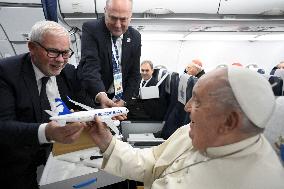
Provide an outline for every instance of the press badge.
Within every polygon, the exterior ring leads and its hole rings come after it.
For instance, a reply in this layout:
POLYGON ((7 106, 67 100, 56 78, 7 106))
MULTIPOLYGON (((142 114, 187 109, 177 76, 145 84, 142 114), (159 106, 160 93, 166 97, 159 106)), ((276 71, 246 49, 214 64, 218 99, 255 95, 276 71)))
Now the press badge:
POLYGON ((118 73, 114 74, 114 82, 115 96, 117 96, 117 95, 122 93, 123 92, 122 83, 122 73, 118 73))

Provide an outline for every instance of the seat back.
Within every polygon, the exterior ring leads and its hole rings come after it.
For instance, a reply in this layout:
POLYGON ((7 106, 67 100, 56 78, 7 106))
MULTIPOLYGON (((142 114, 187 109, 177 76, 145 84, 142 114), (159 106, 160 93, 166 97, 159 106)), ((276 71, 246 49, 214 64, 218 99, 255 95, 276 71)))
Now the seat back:
POLYGON ((262 75, 267 78, 272 87, 272 89, 274 93, 275 96, 282 96, 283 94, 283 82, 282 78, 279 77, 274 75, 262 75))
POLYGON ((168 78, 167 83, 166 81, 165 91, 167 96, 168 106, 167 110, 164 117, 164 120, 167 120, 168 117, 170 112, 171 112, 177 102, 178 90, 179 78, 179 74, 176 72, 172 72, 168 78))
POLYGON ((167 69, 163 68, 154 68, 154 71, 152 77, 156 78, 158 82, 159 81, 160 81, 161 78, 168 72, 167 69))
MULTIPOLYGON (((280 77, 284 82, 284 69, 276 69, 274 73, 275 76, 280 77)), ((284 84, 282 87, 282 95, 284 95, 284 84)))
POLYGON ((282 95, 281 97, 277 97, 276 101, 276 105, 275 110, 269 121, 266 126, 264 132, 264 134, 273 147, 275 148, 275 143, 279 138, 280 136, 284 137, 284 125, 283 127, 284 119, 283 113, 284 111, 284 98, 282 95))
POLYGON ((188 74, 184 74, 180 76, 180 78, 178 88, 178 93, 176 102, 173 107, 168 114, 168 116, 165 120, 165 124, 162 130, 161 134, 162 138, 166 139, 180 127, 190 122, 189 114, 184 110, 184 107, 186 103, 191 97, 192 93, 192 89, 197 80, 197 78, 193 76, 189 76, 188 74))

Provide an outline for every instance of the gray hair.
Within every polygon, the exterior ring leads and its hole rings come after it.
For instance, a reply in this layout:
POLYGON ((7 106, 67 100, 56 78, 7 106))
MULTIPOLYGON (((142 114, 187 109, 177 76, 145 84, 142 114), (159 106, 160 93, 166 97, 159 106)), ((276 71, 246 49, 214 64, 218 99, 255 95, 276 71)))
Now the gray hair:
POLYGON ((144 60, 141 64, 141 65, 148 64, 152 70, 154 69, 152 61, 148 60, 144 60))
MULTIPOLYGON (((248 134, 255 135, 263 132, 265 130, 262 128, 257 127, 254 123, 253 124, 242 110, 237 100, 236 99, 229 82, 227 72, 226 73, 226 74, 215 79, 222 81, 221 82, 223 83, 219 86, 215 88, 217 89, 213 92, 210 92, 210 96, 214 98, 215 98, 216 104, 219 105, 226 110, 231 109, 231 110, 235 110, 241 113, 242 117, 242 121, 243 127, 240 128, 241 132, 248 134)), ((220 68, 226 70, 229 68, 220 68)))
MULTIPOLYGON (((113 0, 106 0, 106 7, 108 7, 113 0)), ((131 4, 131 10, 133 6, 133 1, 132 0, 128 0, 131 4)))
POLYGON ((70 37, 69 33, 64 27, 57 23, 53 21, 39 21, 34 24, 31 30, 29 40, 31 41, 42 42, 43 40, 44 35, 48 33, 56 33, 57 36, 68 36, 68 37, 70 41, 70 37))

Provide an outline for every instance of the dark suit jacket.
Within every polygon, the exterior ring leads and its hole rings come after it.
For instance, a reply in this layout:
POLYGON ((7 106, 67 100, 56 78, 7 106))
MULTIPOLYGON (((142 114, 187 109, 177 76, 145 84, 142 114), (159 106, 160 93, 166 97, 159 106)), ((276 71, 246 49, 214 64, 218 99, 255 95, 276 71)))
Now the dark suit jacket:
MULTIPOLYGON (((136 99, 129 103, 129 107, 128 105, 130 111, 128 115, 130 121, 131 120, 147 120, 162 121, 164 117, 165 113, 167 109, 167 103, 165 91, 164 82, 159 86, 159 92, 160 98, 150 99, 136 99)), ((146 87, 155 86, 158 82, 156 78, 152 77, 150 81, 144 86, 146 87)), ((137 88, 134 97, 138 97, 139 92, 139 88, 137 88)))
MULTIPOLYGON (((42 151, 42 145, 39 144, 38 137, 38 129, 41 122, 41 112, 39 94, 34 72, 29 54, 24 54, 17 56, 8 58, 0 61, 0 145, 1 152, 0 161, 0 171, 1 175, 0 179, 1 183, 7 183, 11 182, 7 188, 34 188, 35 182, 33 179, 36 173, 36 167, 43 162, 39 152, 42 151)), ((87 102, 90 99, 80 89, 76 76, 75 68, 68 63, 59 76, 56 77, 59 92, 63 101, 71 108, 75 108, 72 104, 67 102, 66 97, 67 95, 74 99, 90 105, 93 105, 91 100, 87 102), (81 98, 75 94, 78 92, 81 96, 81 98)))
MULTIPOLYGON (((82 57, 79 65, 80 75, 83 85, 94 98, 99 92, 106 92, 112 84, 113 80, 112 52, 111 35, 105 24, 104 17, 96 21, 92 21, 84 23, 82 27, 82 42, 81 55, 82 57)), ((124 32, 122 43, 122 56, 121 58, 123 86, 124 91, 122 99, 128 101, 131 97, 135 89, 139 85, 140 71, 141 40, 141 36, 139 32, 131 27, 129 27, 125 34, 124 32)))

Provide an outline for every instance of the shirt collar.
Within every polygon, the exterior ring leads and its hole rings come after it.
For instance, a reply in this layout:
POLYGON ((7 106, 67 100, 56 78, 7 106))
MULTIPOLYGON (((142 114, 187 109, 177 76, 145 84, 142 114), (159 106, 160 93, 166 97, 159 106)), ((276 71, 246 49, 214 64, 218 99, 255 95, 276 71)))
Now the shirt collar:
MULTIPOLYGON (((123 34, 120 36, 115 38, 117 38, 117 40, 122 40, 123 38, 123 34)), ((111 33, 111 38, 113 36, 111 33)))
POLYGON ((238 150, 242 151, 242 149, 244 150, 248 147, 254 144, 255 143, 257 143, 260 137, 260 135, 255 135, 257 136, 254 136, 236 143, 231 144, 223 146, 217 147, 213 147, 207 148, 206 152, 206 156, 211 157, 216 157, 231 153, 238 150))
MULTIPOLYGON (((32 64, 34 71, 37 83, 40 79, 42 79, 40 78, 46 77, 39 69, 39 68, 32 63, 32 64)), ((55 76, 51 76, 50 79, 53 81, 51 82, 55 81, 55 76)))
POLYGON ((142 82, 145 81, 147 82, 151 80, 153 78, 151 77, 147 80, 142 79, 142 82))

